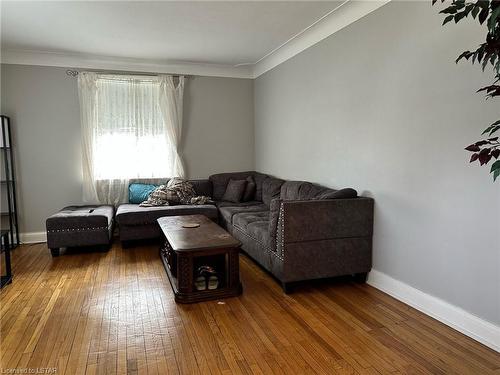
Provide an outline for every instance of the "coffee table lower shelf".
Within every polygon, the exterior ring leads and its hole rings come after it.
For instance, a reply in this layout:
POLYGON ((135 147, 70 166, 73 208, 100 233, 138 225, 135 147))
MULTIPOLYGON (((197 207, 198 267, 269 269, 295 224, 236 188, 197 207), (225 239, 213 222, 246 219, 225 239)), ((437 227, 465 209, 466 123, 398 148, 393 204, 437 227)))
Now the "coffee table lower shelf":
POLYGON ((239 261, 238 252, 229 252, 228 256, 230 257, 226 271, 227 275, 226 286, 217 289, 211 290, 198 291, 194 290, 193 261, 193 256, 187 256, 182 260, 178 259, 179 264, 184 261, 185 267, 184 277, 188 280, 180 280, 172 273, 168 260, 160 249, 160 256, 166 272, 174 294, 175 301, 179 303, 193 303, 211 300, 223 299, 224 298, 235 297, 241 294, 243 289, 239 277, 239 261), (184 287, 185 291, 180 291, 179 284, 180 281, 185 285, 189 285, 188 290, 184 287))

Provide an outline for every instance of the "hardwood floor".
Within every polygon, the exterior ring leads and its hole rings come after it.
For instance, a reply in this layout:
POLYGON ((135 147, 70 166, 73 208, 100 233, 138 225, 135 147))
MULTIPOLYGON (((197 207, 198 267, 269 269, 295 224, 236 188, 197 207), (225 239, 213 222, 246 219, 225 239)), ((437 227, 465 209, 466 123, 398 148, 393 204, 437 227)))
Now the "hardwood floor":
POLYGON ((471 374, 500 374, 500 354, 493 351, 381 292, 367 285, 360 285, 344 280, 300 287, 292 295, 284 295, 277 283, 246 257, 241 257, 241 275, 244 291, 241 297, 190 305, 176 305, 155 245, 122 250, 117 244, 107 253, 73 253, 52 259, 45 244, 18 247, 13 253, 14 282, 0 292, 1 373, 6 373, 7 369, 57 369, 57 374, 125 374, 240 374, 315 374, 390 374, 394 373, 471 374))

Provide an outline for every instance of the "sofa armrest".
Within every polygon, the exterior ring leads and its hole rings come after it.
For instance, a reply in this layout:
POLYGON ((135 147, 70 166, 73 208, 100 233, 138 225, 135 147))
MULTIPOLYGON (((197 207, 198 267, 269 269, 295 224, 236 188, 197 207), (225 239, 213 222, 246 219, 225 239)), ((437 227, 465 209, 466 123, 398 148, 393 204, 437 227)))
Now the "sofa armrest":
POLYGON ((360 197, 352 199, 312 200, 290 201, 281 201, 281 219, 277 230, 282 230, 283 242, 288 243, 343 238, 371 237, 373 232, 374 200, 371 198, 360 197))

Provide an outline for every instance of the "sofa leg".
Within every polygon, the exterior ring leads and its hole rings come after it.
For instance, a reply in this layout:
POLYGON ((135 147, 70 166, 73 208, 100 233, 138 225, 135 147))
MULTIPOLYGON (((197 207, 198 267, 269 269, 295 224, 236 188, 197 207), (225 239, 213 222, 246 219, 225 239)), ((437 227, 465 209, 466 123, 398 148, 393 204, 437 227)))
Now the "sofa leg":
POLYGON ((103 245, 99 246, 99 252, 103 252, 101 253, 108 252, 110 250, 111 246, 111 244, 105 244, 107 245, 103 245))
POLYGON ((360 273, 354 274, 354 278, 355 282, 359 283, 361 284, 366 283, 367 278, 368 274, 368 273, 364 272, 366 273, 360 273))
POLYGON ((124 240, 125 241, 121 241, 122 249, 125 249, 133 247, 133 243, 132 241, 124 240))
POLYGON ((282 282, 281 285, 282 283, 282 288, 284 293, 286 294, 290 294, 292 291, 292 287, 291 283, 282 282))
POLYGON ((60 255, 60 249, 58 248, 50 248, 51 253, 52 257, 56 257, 60 255))

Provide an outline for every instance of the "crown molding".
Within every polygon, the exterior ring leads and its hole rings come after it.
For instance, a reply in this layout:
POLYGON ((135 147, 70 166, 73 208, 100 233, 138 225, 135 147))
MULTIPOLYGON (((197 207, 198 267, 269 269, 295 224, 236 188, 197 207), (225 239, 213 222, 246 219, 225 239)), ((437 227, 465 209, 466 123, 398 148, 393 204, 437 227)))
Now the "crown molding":
POLYGON ((11 50, 7 49, 2 51, 1 56, 1 63, 7 64, 49 66, 87 69, 160 73, 183 74, 187 75, 208 76, 239 78, 253 78, 252 70, 249 66, 235 67, 228 65, 207 64, 187 62, 166 62, 150 60, 100 56, 79 54, 49 52, 43 51, 21 50, 11 50))
POLYGON ((392 0, 356 1, 358 0, 347 0, 332 11, 267 55, 262 58, 253 65, 253 78, 256 78, 324 39, 352 23, 381 7, 392 0))
POLYGON ((7 64, 48 66, 102 70, 164 73, 251 79, 256 78, 338 31, 386 4, 392 0, 371 0, 367 1, 351 0, 345 0, 344 2, 308 27, 254 63, 242 64, 237 66, 177 61, 173 62, 104 56, 55 52, 7 49, 1 51, 1 62, 7 64))

